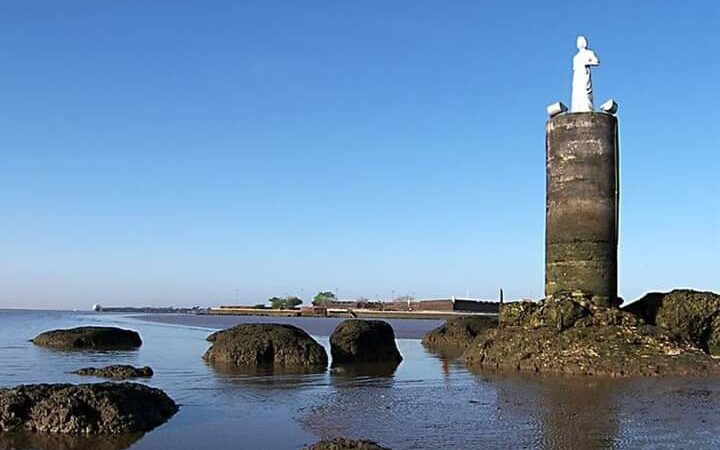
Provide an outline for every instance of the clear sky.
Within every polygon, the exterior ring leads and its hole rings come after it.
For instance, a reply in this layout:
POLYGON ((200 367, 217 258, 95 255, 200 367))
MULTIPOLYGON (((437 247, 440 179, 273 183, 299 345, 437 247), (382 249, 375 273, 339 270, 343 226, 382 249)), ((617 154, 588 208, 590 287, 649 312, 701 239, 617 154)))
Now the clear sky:
POLYGON ((559 99, 569 104, 571 65, 576 35, 583 32, 602 63, 593 73, 597 104, 613 96, 620 104, 622 194, 621 201, 620 294, 630 301, 647 291, 684 287, 720 291, 720 30, 720 7, 716 1, 491 2, 471 1, 178 1, 174 0, 58 1, 17 0, 0 3, 0 307, 88 308, 93 302, 108 305, 209 305, 233 302, 256 303, 273 295, 296 294, 307 298, 320 289, 338 289, 341 297, 466 295, 495 298, 501 286, 509 298, 543 296, 545 106, 559 99))

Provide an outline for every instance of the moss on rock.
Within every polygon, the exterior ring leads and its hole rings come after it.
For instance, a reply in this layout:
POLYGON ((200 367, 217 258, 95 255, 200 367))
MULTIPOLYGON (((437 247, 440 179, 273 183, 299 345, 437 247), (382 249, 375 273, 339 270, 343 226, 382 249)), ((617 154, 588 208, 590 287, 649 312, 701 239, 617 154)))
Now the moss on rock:
POLYGON ((161 390, 134 383, 101 383, 76 385, 66 384, 47 384, 25 385, 12 388, 0 389, 0 432, 34 432, 57 433, 98 434, 139 432, 148 431, 163 423, 177 412, 178 408, 174 401, 161 390))
POLYGON ((113 327, 107 327, 87 326, 68 329, 53 330, 41 333, 31 341, 37 345, 56 348, 64 350, 81 350, 85 349, 102 350, 115 350, 134 349, 142 345, 142 341, 139 334, 135 331, 113 327))
POLYGON ((394 331, 389 323, 381 320, 373 320, 351 319, 343 322, 338 325, 330 337, 332 365, 366 363, 389 363, 402 361, 402 357, 396 345, 394 331))
POLYGON ((283 324, 241 324, 226 330, 219 331, 208 336, 207 340, 213 343, 212 347, 208 350, 203 357, 207 362, 239 366, 260 366, 264 365, 277 367, 310 366, 326 368, 328 363, 327 353, 324 348, 302 329, 291 325, 283 324))
POLYGON ((467 316, 447 319, 443 325, 431 331, 424 336, 422 340, 422 344, 433 351, 448 352, 461 351, 468 347, 479 335, 497 327, 498 323, 497 317, 487 316, 467 316))
POLYGON ((148 378, 153 376, 154 374, 153 370, 148 366, 140 367, 136 367, 129 365, 111 365, 100 368, 90 367, 80 369, 72 372, 74 374, 85 376, 91 376, 116 379, 116 380, 134 378, 148 378))
POLYGON ((594 305, 587 296, 569 295, 556 295, 551 299, 536 303, 529 302, 509 303, 501 309, 499 327, 480 336, 465 352, 464 357, 468 365, 495 369, 591 375, 598 374, 614 376, 649 375, 676 375, 720 373, 718 363, 690 342, 660 327, 648 325, 638 316, 614 307, 605 308, 594 305))
POLYGON ((664 328, 680 338, 691 341, 698 347, 712 355, 720 355, 720 295, 710 292, 702 292, 691 290, 674 290, 668 293, 649 293, 639 300, 628 305, 625 310, 643 318, 647 323, 664 328))

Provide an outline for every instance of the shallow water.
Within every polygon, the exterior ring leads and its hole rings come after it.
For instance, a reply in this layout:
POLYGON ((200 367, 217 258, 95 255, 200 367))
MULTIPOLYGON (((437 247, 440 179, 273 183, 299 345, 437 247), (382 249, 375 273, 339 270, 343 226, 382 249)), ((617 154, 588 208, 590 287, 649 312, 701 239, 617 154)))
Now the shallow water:
POLYGON ((720 381, 712 379, 622 379, 501 376, 491 373, 472 373, 458 362, 425 352, 418 338, 440 322, 423 320, 392 321, 404 361, 394 370, 333 374, 328 372, 305 374, 252 374, 213 369, 200 358, 209 345, 204 338, 212 331, 242 322, 277 321, 299 325, 328 347, 328 336, 340 320, 333 319, 190 316, 177 315, 133 316, 88 313, 0 311, 0 387, 39 382, 93 382, 101 380, 67 373, 80 367, 118 363, 152 366, 157 375, 141 382, 163 389, 181 405, 181 410, 169 422, 147 434, 100 439, 56 436, 23 436, 0 434, 0 448, 105 449, 297 449, 322 437, 343 436, 372 439, 394 449, 485 448, 609 449, 664 448, 720 448, 720 381), (27 340, 50 328, 101 324, 132 328, 140 331, 145 344, 137 351, 103 352, 63 352, 36 347, 27 340))

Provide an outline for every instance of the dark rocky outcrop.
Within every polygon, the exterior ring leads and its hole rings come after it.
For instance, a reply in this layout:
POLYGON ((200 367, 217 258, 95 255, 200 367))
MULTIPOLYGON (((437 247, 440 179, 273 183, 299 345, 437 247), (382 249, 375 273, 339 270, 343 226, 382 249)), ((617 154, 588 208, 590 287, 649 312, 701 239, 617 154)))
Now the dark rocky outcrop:
POLYGON ((309 366, 327 367, 328 361, 326 350, 303 330, 295 326, 282 324, 242 324, 234 327, 211 334, 206 340, 214 343, 203 357, 206 361, 223 365, 250 366, 266 365, 278 367, 309 366))
POLYGON ((396 345, 394 331, 387 322, 379 320, 368 320, 352 319, 340 323, 335 329, 330 338, 332 365, 363 363, 389 363, 402 361, 402 357, 396 345))
POLYGON ((635 315, 614 307, 597 307, 586 297, 575 295, 556 295, 553 299, 537 303, 529 301, 505 304, 500 313, 498 328, 481 335, 467 350, 464 355, 466 362, 473 367, 540 372, 580 374, 598 374, 614 376, 643 375, 675 375, 720 373, 718 364, 690 342, 681 338, 662 328, 647 324, 635 315))
POLYGON ((174 401, 161 390, 139 384, 124 382, 74 385, 68 384, 48 384, 26 385, 13 388, 0 389, 0 431, 7 432, 76 433, 83 434, 129 433, 148 431, 165 422, 177 412, 178 408, 174 401))
POLYGON ((141 367, 136 367, 129 365, 112 365, 100 368, 90 367, 81 369, 71 372, 74 374, 86 376, 91 376, 116 379, 143 378, 153 377, 154 373, 153 371, 149 366, 141 367))
POLYGON ((456 353, 462 351, 470 345, 479 335, 497 327, 498 321, 497 317, 487 316, 469 316, 448 319, 442 326, 431 331, 424 336, 421 343, 428 348, 435 351, 456 353))
POLYGON ((338 438, 330 440, 322 440, 310 446, 305 447, 304 450, 390 450, 389 448, 381 446, 374 442, 367 440, 355 440, 343 438, 338 438))
POLYGON ((122 350, 138 348, 143 344, 139 334, 135 331, 112 327, 101 327, 90 326, 68 329, 47 331, 40 334, 31 341, 37 345, 62 349, 65 350, 84 349, 107 350, 122 350))
POLYGON ((720 355, 720 295, 710 292, 702 292, 690 290, 674 290, 668 293, 651 293, 625 307, 625 311, 634 313, 650 324, 659 326, 679 337, 692 342, 698 347, 712 355, 720 355))

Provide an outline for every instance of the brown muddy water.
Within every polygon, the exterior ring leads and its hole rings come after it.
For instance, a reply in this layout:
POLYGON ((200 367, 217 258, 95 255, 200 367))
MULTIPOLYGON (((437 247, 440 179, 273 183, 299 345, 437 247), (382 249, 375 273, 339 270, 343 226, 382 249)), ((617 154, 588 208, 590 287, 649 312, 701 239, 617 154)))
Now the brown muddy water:
POLYGON ((298 449, 323 437, 341 436, 371 439, 394 449, 479 449, 496 448, 563 449, 720 448, 720 379, 616 379, 525 376, 472 373, 459 362, 426 352, 418 338, 442 322, 429 320, 392 320, 404 360, 397 368, 368 369, 355 373, 241 373, 208 367, 200 357, 209 345, 204 339, 210 332, 239 323, 258 322, 292 323, 306 330, 327 347, 328 336, 341 319, 228 317, 173 315, 135 316, 65 312, 0 310, 0 387, 43 382, 93 382, 101 380, 68 373, 85 366, 119 363, 152 366, 157 375, 141 382, 166 390, 181 406, 180 412, 164 425, 146 434, 95 438, 0 434, 0 448, 85 449, 298 449), (142 335, 145 344, 137 351, 109 352, 60 352, 33 346, 28 340, 46 329, 99 324, 136 328, 142 335))

